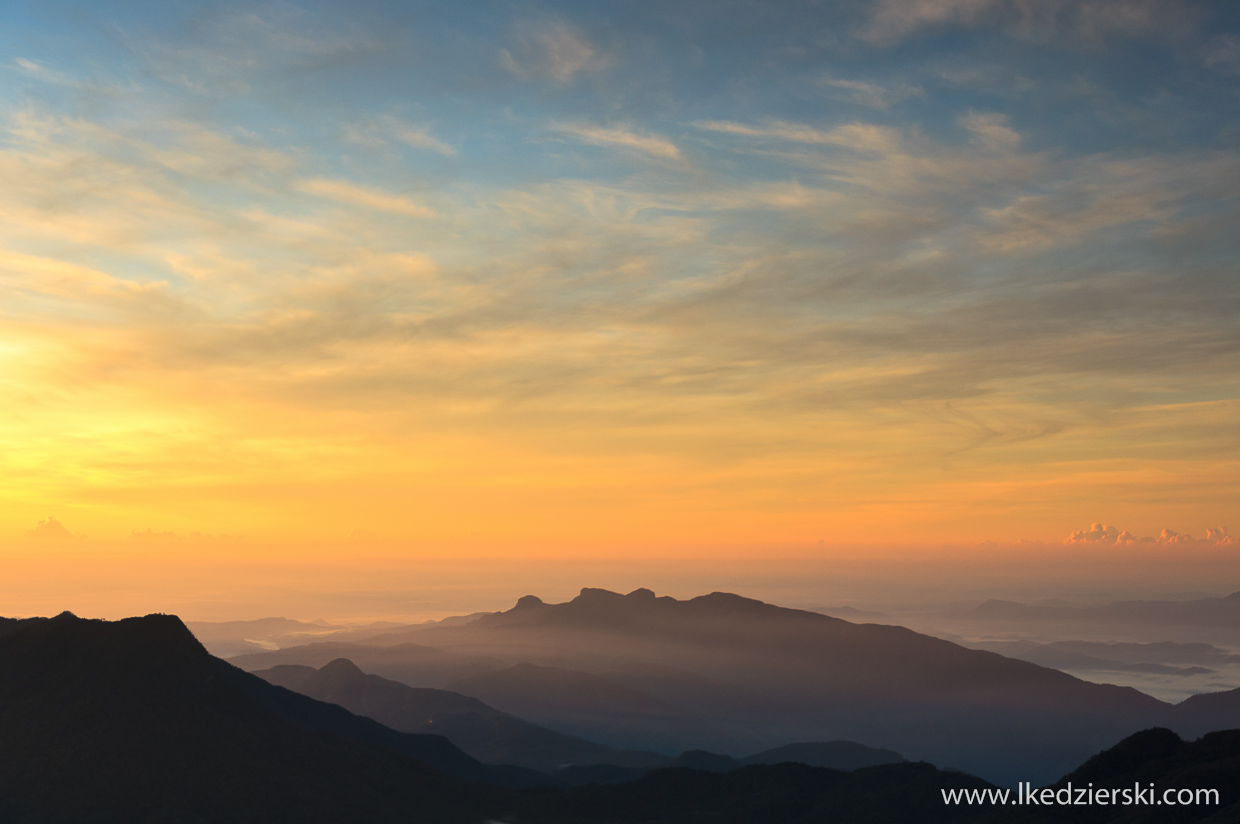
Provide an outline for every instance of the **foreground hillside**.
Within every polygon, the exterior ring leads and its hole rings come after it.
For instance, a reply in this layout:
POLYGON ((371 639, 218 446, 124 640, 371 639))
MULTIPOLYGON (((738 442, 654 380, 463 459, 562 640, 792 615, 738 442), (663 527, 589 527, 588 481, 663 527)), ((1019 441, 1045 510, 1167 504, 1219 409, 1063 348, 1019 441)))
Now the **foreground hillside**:
POLYGON ((342 710, 272 686, 208 655, 176 617, 155 615, 116 622, 86 621, 65 613, 57 618, 7 622, 0 633, 0 822, 271 821, 407 821, 406 810, 419 809, 427 822, 477 822, 482 799, 468 778, 501 781, 506 777, 476 762, 438 736, 403 735, 342 710))
MULTIPOLYGON (((546 824, 742 824, 781 824, 898 822, 995 822, 1013 819, 1005 807, 943 804, 943 789, 991 789, 984 780, 920 763, 887 764, 846 772, 795 764, 755 765, 721 774, 681 768, 655 770, 634 783, 566 789, 532 785, 550 782, 527 772, 483 766, 438 737, 401 734, 339 708, 275 687, 209 656, 175 616, 150 616, 115 622, 88 621, 66 614, 50 619, 0 622, 0 821, 14 824, 207 823, 378 822, 542 822, 546 824)), ((1192 781, 1224 790, 1219 804, 1208 809, 1141 811, 1134 821, 1234 821, 1240 777, 1240 733, 1217 734, 1187 745, 1168 732, 1154 732, 1127 742, 1081 767, 1074 780, 1192 781)), ((1119 810, 1106 810, 1099 821, 1119 820, 1119 810)), ((1031 821, 1063 820, 1035 813, 1031 821)))

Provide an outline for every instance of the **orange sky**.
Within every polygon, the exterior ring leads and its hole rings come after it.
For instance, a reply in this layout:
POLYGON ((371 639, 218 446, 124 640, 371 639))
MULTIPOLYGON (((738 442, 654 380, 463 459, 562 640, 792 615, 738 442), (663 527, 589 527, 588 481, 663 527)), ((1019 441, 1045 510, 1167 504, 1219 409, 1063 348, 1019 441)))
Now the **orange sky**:
POLYGON ((714 17, 656 24, 569 4, 530 17, 504 6, 493 29, 448 9, 413 28, 390 7, 214 7, 192 21, 176 3, 146 17, 120 5, 63 17, 30 9, 7 34, 0 121, 0 543, 7 559, 60 540, 121 557, 148 528, 196 559, 367 552, 385 556, 751 557, 863 548, 933 559, 946 547, 1029 541, 1099 550, 1119 546, 1235 548, 1224 527, 1240 528, 1240 357, 1236 342, 1240 154, 1235 151, 1234 62, 1211 14, 1136 2, 1122 20, 1064 10, 1031 22, 996 0, 984 16, 885 3, 733 25, 750 46, 723 47, 714 17))

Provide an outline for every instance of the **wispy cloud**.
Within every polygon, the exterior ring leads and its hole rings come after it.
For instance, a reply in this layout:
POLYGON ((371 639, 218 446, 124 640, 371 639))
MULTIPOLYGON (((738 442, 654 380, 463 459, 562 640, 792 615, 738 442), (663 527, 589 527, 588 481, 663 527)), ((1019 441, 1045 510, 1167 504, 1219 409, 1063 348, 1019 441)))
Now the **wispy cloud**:
POLYGON ((825 76, 818 79, 817 83, 826 90, 832 98, 854 103, 876 109, 885 110, 896 104, 922 94, 922 89, 906 82, 899 82, 891 84, 881 84, 856 80, 852 80, 829 76, 825 76))
POLYGON ((49 83, 77 88, 83 88, 84 84, 64 73, 50 69, 34 61, 19 57, 14 59, 11 65, 23 74, 34 79, 49 83))
POLYGON ((833 146, 853 149, 888 152, 900 141, 897 132, 890 128, 858 122, 825 130, 811 126, 780 121, 772 121, 759 125, 722 121, 698 121, 691 124, 697 129, 746 137, 833 146))
POLYGON ((872 5, 872 14, 860 33, 862 38, 876 44, 890 46, 923 30, 958 26, 968 28, 989 24, 1014 34, 1027 37, 1067 36, 1094 39, 1110 36, 1178 36, 1198 25, 1204 17, 1201 7, 1193 2, 1171 3, 1160 0, 1043 0, 1034 4, 1017 0, 883 0, 872 5))
POLYGON ((666 138, 638 131, 626 126, 601 126, 589 124, 559 123, 550 127, 553 131, 571 136, 584 142, 603 147, 628 149, 668 159, 680 159, 681 155, 676 145, 666 138))
POLYGON ((422 218, 434 218, 437 212, 408 198, 358 186, 345 181, 317 178, 302 181, 299 186, 301 191, 321 197, 370 209, 422 218))
POLYGON ((413 148, 428 150, 450 157, 458 154, 456 149, 433 135, 429 127, 412 124, 390 115, 386 115, 363 123, 346 125, 342 128, 346 142, 372 147, 384 146, 390 141, 397 141, 413 148))
POLYGON ((609 60, 581 29, 562 19, 551 19, 539 21, 523 21, 514 27, 512 49, 504 48, 499 51, 500 64, 515 76, 528 80, 542 78, 550 79, 559 84, 566 84, 580 73, 597 71, 605 67, 609 60))

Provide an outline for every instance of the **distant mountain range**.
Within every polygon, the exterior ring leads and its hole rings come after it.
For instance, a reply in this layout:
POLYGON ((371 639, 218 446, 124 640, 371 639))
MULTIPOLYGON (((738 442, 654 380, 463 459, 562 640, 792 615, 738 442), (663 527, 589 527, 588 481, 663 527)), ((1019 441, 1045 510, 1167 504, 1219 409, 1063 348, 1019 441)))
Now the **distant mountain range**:
POLYGON ((844 770, 904 761, 900 754, 845 741, 791 744, 740 759, 699 751, 685 753, 676 758, 656 753, 618 749, 558 733, 499 711, 478 700, 450 691, 413 687, 365 673, 347 659, 337 659, 317 669, 292 664, 253 673, 268 681, 322 701, 330 702, 404 732, 442 734, 467 753, 485 763, 518 765, 554 774, 570 783, 609 782, 635 779, 653 767, 684 766, 720 772, 747 765, 792 762, 844 770))
MULTIPOLYGON (((0 820, 8 824, 104 824, 172 822, 179 824, 314 824, 330 822, 539 822, 543 824, 791 824, 901 822, 1069 821, 1062 810, 943 804, 942 791, 994 789, 981 779, 919 763, 881 764, 847 772, 791 763, 733 767, 710 754, 684 753, 680 762, 709 768, 659 768, 632 782, 563 789, 544 785, 555 782, 530 771, 482 765, 438 736, 403 734, 334 706, 277 687, 211 657, 176 617, 155 615, 115 622, 89 621, 65 614, 50 619, 0 620, 0 820)), ((1167 730, 1136 735, 1085 763, 1064 780, 1112 786, 1134 780, 1176 787, 1214 786, 1220 790, 1220 805, 1201 808, 1091 808, 1088 821, 1235 821, 1240 815, 1240 731, 1214 734, 1187 745, 1167 730)))
POLYGON ((1030 605, 1000 600, 988 600, 970 611, 973 617, 1030 620, 1064 620, 1068 621, 1093 620, 1147 622, 1166 624, 1237 627, 1240 623, 1240 591, 1224 597, 1181 601, 1121 601, 1099 606, 1030 605))
POLYGON ((1035 625, 1058 631, 1105 633, 1114 637, 1147 633, 1156 628, 1158 640, 1220 643, 1232 646, 1240 645, 1240 591, 1224 597, 1206 598, 1184 601, 1121 601, 1095 606, 1027 604, 1003 600, 988 600, 956 617, 976 625, 1028 629, 1035 625))
POLYGON ((1225 693, 1198 711, 1183 710, 1132 689, 1087 682, 1055 670, 981 650, 972 650, 900 627, 853 623, 811 612, 787 609, 722 592, 682 601, 641 589, 625 595, 587 588, 573 601, 552 605, 527 595, 508 611, 482 615, 467 623, 418 627, 376 635, 362 644, 324 644, 243 656, 233 661, 249 670, 290 663, 316 667, 345 656, 367 672, 414 685, 449 689, 481 700, 493 708, 560 733, 623 749, 672 754, 698 749, 730 754, 759 751, 797 740, 851 740, 974 773, 999 783, 1050 781, 1107 744, 1146 727, 1164 725, 1191 734, 1240 725, 1240 694, 1225 693))
POLYGON ((370 717, 397 731, 443 735, 472 756, 486 763, 513 764, 550 773, 570 765, 608 764, 623 767, 644 768, 670 765, 674 759, 657 753, 622 750, 558 733, 494 709, 478 699, 445 690, 417 688, 365 673, 347 659, 337 659, 318 669, 293 665, 283 665, 253 673, 269 682, 326 702, 338 704, 359 715, 370 717))
POLYGON ((1021 641, 1002 641, 971 644, 975 648, 985 649, 1052 668, 1070 671, 1126 672, 1168 675, 1196 675, 1213 673, 1215 667, 1240 664, 1240 657, 1210 644, 1161 642, 1157 643, 1126 643, 1067 640, 1044 643, 1021 641))

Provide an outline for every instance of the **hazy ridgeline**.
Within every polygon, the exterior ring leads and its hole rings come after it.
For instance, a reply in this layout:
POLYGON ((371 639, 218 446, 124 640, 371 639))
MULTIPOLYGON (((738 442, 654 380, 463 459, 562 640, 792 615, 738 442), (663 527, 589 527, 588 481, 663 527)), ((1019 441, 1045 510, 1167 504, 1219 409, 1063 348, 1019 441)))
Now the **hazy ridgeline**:
MULTIPOLYGON (((872 822, 1155 821, 1232 821, 1240 812, 1240 734, 1220 731, 1188 744, 1168 729, 1130 735, 1103 754, 1079 759, 1055 787, 1091 781, 1102 787, 1135 782, 1220 790, 1219 804, 1197 808, 1050 810, 943 804, 942 790, 992 788, 985 780, 846 742, 786 746, 739 761, 700 750, 661 760, 657 753, 624 752, 543 729, 463 695, 415 688, 367 675, 338 659, 317 670, 286 664, 263 674, 297 688, 329 692, 368 714, 432 709, 435 718, 489 718, 471 731, 499 750, 523 736, 541 746, 644 765, 586 764, 544 772, 479 762, 439 735, 407 734, 271 684, 210 656, 174 616, 151 616, 110 623, 63 615, 52 619, 0 620, 0 817, 15 824, 115 824, 132 821, 274 822, 405 821, 412 814, 427 822, 528 821, 621 824, 872 822), (803 762, 826 758, 853 760, 823 769, 803 762)), ((1174 708, 1129 690, 1084 683, 1061 673, 891 627, 859 625, 720 593, 683 602, 639 590, 626 595, 588 589, 570 603, 549 605, 527 596, 512 611, 367 638, 380 654, 433 656, 405 637, 417 633, 457 649, 439 653, 439 678, 461 663, 482 667, 456 685, 487 684, 500 697, 531 702, 530 684, 542 693, 542 707, 566 697, 554 687, 568 683, 580 698, 615 699, 617 686, 592 694, 583 687, 621 672, 682 689, 685 670, 666 665, 625 666, 616 656, 672 654, 691 642, 701 655, 681 664, 706 670, 726 666, 750 691, 729 696, 753 704, 782 694, 802 713, 815 702, 822 711, 811 722, 893 730, 884 713, 906 723, 917 709, 926 723, 908 733, 936 733, 991 772, 1043 769, 1110 725, 1150 726, 1150 711, 1180 728, 1238 722, 1236 694, 1209 695, 1174 708), (547 656, 612 668, 601 675, 530 663, 506 666, 503 650, 547 656), (1015 759, 996 758, 996 744, 962 721, 982 713, 1024 751, 1015 759), (1047 730, 1051 708, 1073 723, 1047 730), (628 638, 628 645, 607 650, 604 640, 628 638)), ((712 679, 699 677, 688 683, 702 698, 685 722, 710 718, 712 699, 700 690, 712 679)), ((602 720, 636 731, 642 715, 622 711, 602 720)), ((317 652, 314 645, 265 655, 317 652)))
POLYGON ((1189 736, 1240 724, 1240 692, 1228 693, 1206 709, 1198 699, 1176 707, 1132 689, 1087 682, 1055 670, 922 635, 897 626, 852 623, 812 612, 785 609, 721 592, 683 602, 640 589, 625 595, 589 588, 570 602, 549 605, 530 595, 509 610, 402 629, 365 627, 331 640, 241 656, 232 660, 250 671, 291 664, 317 668, 344 657, 363 671, 416 687, 444 689, 480 700, 490 707, 561 733, 613 747, 671 755, 696 748, 739 757, 796 741, 852 740, 1002 782, 1051 780, 1114 740, 1151 725, 1169 726, 1189 736))

